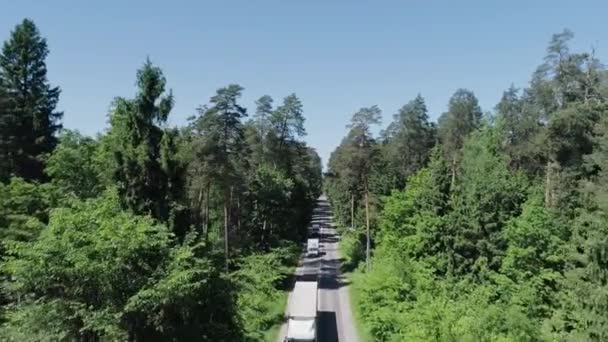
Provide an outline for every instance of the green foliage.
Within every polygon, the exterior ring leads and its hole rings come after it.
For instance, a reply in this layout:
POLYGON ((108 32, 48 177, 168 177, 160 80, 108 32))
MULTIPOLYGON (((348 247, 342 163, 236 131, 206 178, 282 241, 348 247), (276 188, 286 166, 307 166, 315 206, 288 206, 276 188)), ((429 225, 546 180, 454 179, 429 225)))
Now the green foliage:
POLYGON ((155 275, 155 281, 150 283, 129 299, 124 309, 127 317, 138 319, 145 318, 145 322, 154 327, 155 332, 146 336, 160 336, 165 340, 186 341, 197 340, 210 341, 236 339, 241 334, 237 323, 232 285, 220 272, 216 261, 206 256, 208 249, 195 234, 190 234, 181 245, 173 248, 164 263, 164 269, 155 275))
MULTIPOLYGON (((189 164, 191 198, 195 196, 198 205, 202 205, 202 194, 210 192, 213 188, 220 193, 220 201, 227 211, 235 187, 239 193, 244 183, 241 173, 245 168, 244 147, 244 132, 241 119, 247 115, 246 109, 237 103, 243 90, 241 86, 233 84, 226 87, 218 89, 215 96, 211 97, 209 106, 203 106, 198 109, 199 116, 192 119, 190 127, 190 149, 194 155, 189 164)), ((205 211, 202 215, 208 227, 210 213, 205 211)), ((226 230, 230 224, 224 217, 226 230)), ((205 200, 206 206, 210 205, 209 200, 205 200)), ((229 232, 225 231, 225 240, 229 232)))
POLYGON ((426 105, 424 99, 419 95, 409 102, 400 109, 398 113, 394 115, 394 120, 388 127, 384 135, 384 142, 386 150, 385 158, 387 159, 390 172, 394 181, 391 188, 402 189, 407 179, 414 173, 426 164, 430 155, 430 152, 435 143, 435 126, 429 122, 426 105))
POLYGON ((435 153, 429 168, 421 170, 408 180, 408 186, 405 191, 396 191, 386 199, 383 210, 379 230, 379 243, 399 247, 404 255, 421 258, 434 265, 437 270, 446 273, 446 266, 445 260, 450 252, 451 242, 446 235, 446 219, 444 215, 447 209, 447 188, 449 184, 445 175, 447 169, 439 153, 435 153))
POLYGON ((48 220, 49 210, 58 202, 58 192, 52 185, 44 184, 31 183, 19 178, 11 178, 10 182, 6 184, 0 183, 0 239, 3 241, 11 241, 15 240, 22 241, 31 240, 37 237, 39 233, 43 230, 45 224, 48 220))
POLYGON ((344 258, 343 267, 345 271, 350 271, 356 268, 361 262, 365 260, 365 233, 360 229, 353 230, 347 229, 342 233, 340 243, 340 255, 344 258))
MULTIPOLYGON (((449 110, 439 120, 440 144, 425 167, 404 181, 405 189, 393 190, 382 204, 371 271, 358 270, 353 277, 357 310, 366 328, 377 341, 604 341, 608 336, 606 281, 608 273, 606 215, 608 208, 607 124, 603 83, 607 75, 593 54, 570 52, 567 43, 573 34, 566 30, 552 38, 545 61, 534 74, 530 86, 520 94, 513 86, 506 91, 496 109, 496 116, 482 123, 480 110, 472 93, 460 90, 450 99, 449 110)), ((349 199, 338 191, 351 181, 348 173, 332 173, 328 189, 338 207, 345 208, 349 199)), ((393 124, 386 133, 385 152, 393 142, 395 128, 393 124)), ((390 163, 383 161, 374 166, 381 175, 390 163)), ((342 146, 333 153, 342 160, 345 153, 342 146)), ((390 177, 384 177, 383 186, 390 183, 390 177)))
POLYGON ((269 120, 278 141, 278 150, 281 150, 287 142, 292 141, 297 137, 303 137, 306 133, 304 127, 303 106, 300 100, 295 94, 291 94, 284 99, 283 104, 271 113, 269 120))
POLYGON ((344 228, 340 247, 350 271, 357 268, 352 277, 358 313, 375 341, 604 341, 608 339, 608 219, 608 124, 606 103, 608 74, 593 52, 574 53, 567 46, 573 35, 568 29, 553 36, 544 61, 523 91, 510 87, 485 121, 474 93, 463 88, 456 91, 436 124, 429 122, 426 104, 420 95, 402 107, 378 140, 372 127, 380 123, 381 110, 376 106, 361 109, 352 116, 347 135, 330 157, 324 185, 318 153, 300 140, 305 136, 303 103, 292 93, 277 108, 268 94, 257 100, 254 119, 244 123, 248 110, 239 103, 244 89, 235 83, 219 89, 185 129, 166 127, 173 100, 162 71, 147 61, 137 73, 137 94, 131 99, 119 97, 112 103, 109 131, 94 139, 69 130, 57 138, 62 114, 55 111, 60 91, 48 82, 45 60, 48 54, 47 43, 31 20, 26 19, 12 31, 0 54, 0 237, 2 243, 0 339, 8 341, 259 341, 282 320, 287 276, 292 273, 315 200, 324 188, 333 204, 336 221, 344 228), (359 266, 371 245, 371 268, 359 266))
MULTIPOLYGON (((160 68, 154 66, 148 59, 137 73, 138 93, 134 99, 117 98, 114 102, 110 118, 111 128, 104 142, 111 158, 109 169, 112 181, 116 183, 121 199, 125 206, 139 214, 148 214, 165 222, 176 215, 174 209, 177 201, 181 198, 183 189, 183 168, 176 159, 176 132, 161 127, 166 121, 173 104, 173 96, 171 92, 164 95, 166 81, 160 68)), ((176 222, 170 222, 173 227, 176 222)))
POLYGON ((525 201, 527 181, 518 174, 511 174, 504 159, 497 151, 498 146, 496 130, 490 128, 473 135, 464 146, 459 180, 452 194, 451 203, 453 210, 448 217, 448 224, 451 228, 451 233, 454 237, 455 267, 457 272, 482 272, 487 268, 495 270, 500 266, 500 260, 504 246, 503 238, 501 233, 509 219, 519 214, 521 202, 525 201))
POLYGON ((328 162, 328 172, 325 181, 326 192, 332 203, 337 221, 344 226, 354 227, 364 223, 361 221, 353 222, 353 217, 365 217, 358 214, 364 210, 365 202, 365 197, 374 181, 374 175, 376 171, 374 165, 381 160, 380 149, 371 131, 372 126, 380 124, 381 118, 381 111, 376 105, 360 109, 352 116, 348 134, 332 154, 328 162))
POLYGON ((273 99, 269 95, 265 95, 256 100, 256 111, 252 121, 245 125, 245 134, 247 141, 247 145, 251 147, 250 164, 254 168, 257 164, 270 163, 272 154, 269 150, 269 139, 272 132, 271 122, 270 119, 273 112, 273 99))
POLYGON ((294 182, 288 178, 281 172, 270 167, 261 165, 257 170, 249 185, 249 190, 251 194, 250 200, 255 209, 252 213, 252 222, 254 230, 250 232, 254 242, 261 246, 268 246, 275 245, 277 241, 270 241, 270 239, 276 239, 287 238, 294 236, 293 232, 288 231, 289 227, 284 224, 289 221, 291 212, 285 204, 290 202, 294 188, 294 182))
POLYGON ((60 92, 59 87, 52 87, 47 80, 47 70, 45 60, 49 52, 46 41, 41 35, 33 21, 25 19, 11 31, 10 38, 4 43, 0 57, 0 91, 2 95, 0 115, 0 181, 5 181, 12 176, 21 177, 30 180, 40 180, 44 179, 43 169, 46 155, 52 151, 56 144, 55 134, 61 127, 59 121, 63 114, 55 111, 60 92))
MULTIPOLYGON (((207 302, 217 301, 219 297, 206 297, 219 276, 211 261, 201 256, 203 246, 192 236, 180 246, 172 247, 173 236, 166 227, 155 223, 151 218, 135 216, 122 211, 116 192, 109 192, 99 199, 73 202, 71 207, 53 210, 48 226, 35 242, 16 242, 10 244, 4 270, 12 280, 5 287, 10 298, 21 298, 9 306, 4 332, 10 340, 16 340, 22 335, 29 341, 49 330, 69 339, 93 337, 123 340, 130 336, 137 339, 160 338, 186 340, 195 336, 210 336, 206 340, 215 340, 218 335, 205 331, 215 324, 225 328, 217 331, 230 331, 224 326, 230 322, 230 314, 226 314, 220 324, 208 319, 212 316, 207 302), (51 316, 38 322, 38 318, 48 310, 51 316)), ((213 313, 219 316, 231 306, 225 304, 213 313)))
POLYGON ((283 321, 284 309, 282 299, 284 295, 281 290, 285 279, 294 271, 293 266, 299 254, 299 248, 296 244, 276 249, 264 254, 252 254, 241 259, 238 263, 239 269, 231 275, 238 290, 237 311, 243 326, 247 340, 256 341, 263 340, 264 332, 273 326, 283 321))
POLYGON ((11 317, 26 319, 34 316, 23 312, 34 312, 47 305, 65 312, 63 326, 70 327, 63 334, 72 338, 89 333, 103 335, 110 331, 115 332, 123 330, 120 326, 121 311, 127 300, 148 283, 150 276, 156 271, 162 259, 169 253, 170 233, 162 226, 155 225, 151 218, 135 217, 121 211, 117 196, 111 193, 104 198, 75 204, 72 208, 57 209, 52 214, 48 226, 36 241, 28 243, 14 243, 9 246, 8 252, 9 256, 4 268, 12 280, 7 286, 8 294, 13 298, 24 298, 10 308, 8 331, 16 329, 23 334, 22 328, 29 327, 18 320, 11 320, 11 317), (98 326, 101 317, 105 324, 98 326))
POLYGON ((478 101, 473 92, 465 89, 459 89, 450 97, 448 112, 442 114, 438 121, 438 134, 443 145, 443 149, 446 154, 446 159, 452 161, 453 165, 458 158, 458 152, 463 146, 468 134, 480 127, 482 114, 478 101))
POLYGON ((101 178, 102 170, 96 159, 98 147, 98 142, 91 138, 82 135, 76 131, 64 130, 60 138, 60 143, 48 159, 45 171, 55 185, 64 193, 69 193, 81 198, 89 198, 97 196, 102 192, 104 187, 101 178))
POLYGON ((544 155, 545 147, 541 140, 544 138, 544 128, 541 122, 541 114, 536 105, 529 91, 524 91, 520 97, 518 90, 512 86, 502 94, 503 95, 496 107, 497 123, 498 128, 502 137, 502 149, 506 155, 508 164, 513 169, 522 170, 533 177, 542 173, 545 162, 546 156, 544 155))
POLYGON ((46 78, 47 45, 32 21, 26 19, 13 30, 0 55, 0 230, 2 262, 1 276, 3 291, 0 295, 0 339, 10 341, 257 341, 281 321, 285 303, 285 282, 299 256, 298 242, 304 237, 311 213, 322 186, 321 161, 316 151, 300 140, 305 135, 303 105, 295 94, 287 96, 278 108, 273 109, 270 95, 258 99, 255 120, 243 123, 248 111, 238 103, 244 88, 234 84, 219 89, 186 128, 167 128, 168 117, 174 102, 162 70, 147 60, 136 74, 137 92, 133 98, 116 97, 111 106, 109 130, 92 139, 74 131, 65 131, 57 138, 61 113, 55 112, 60 88, 51 87, 46 78))

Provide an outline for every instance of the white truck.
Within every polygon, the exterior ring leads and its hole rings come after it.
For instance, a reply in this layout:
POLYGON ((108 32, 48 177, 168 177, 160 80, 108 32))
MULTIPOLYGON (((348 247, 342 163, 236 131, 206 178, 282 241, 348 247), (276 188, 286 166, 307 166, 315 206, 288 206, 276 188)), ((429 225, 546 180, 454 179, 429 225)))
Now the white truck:
POLYGON ((288 312, 287 334, 283 342, 317 341, 317 297, 318 289, 316 281, 296 281, 294 288, 289 301, 288 312))
POLYGON ((309 257, 318 257, 319 253, 319 239, 317 238, 309 238, 307 241, 307 249, 306 256, 309 257))

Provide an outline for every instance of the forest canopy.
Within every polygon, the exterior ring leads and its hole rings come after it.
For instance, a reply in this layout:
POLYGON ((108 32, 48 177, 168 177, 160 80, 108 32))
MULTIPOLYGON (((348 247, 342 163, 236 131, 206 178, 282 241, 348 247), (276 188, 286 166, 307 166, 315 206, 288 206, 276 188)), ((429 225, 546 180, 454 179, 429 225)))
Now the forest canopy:
POLYGON ((576 53, 568 48, 574 34, 567 30, 552 36, 543 62, 532 75, 528 86, 523 89, 508 88, 493 111, 484 115, 473 91, 459 88, 448 101, 447 111, 439 115, 436 123, 431 121, 422 94, 406 103, 396 114, 386 130, 377 136, 365 135, 366 144, 361 144, 359 131, 353 126, 330 157, 325 187, 344 232, 342 248, 351 268, 357 268, 352 276, 356 310, 365 330, 375 341, 605 341, 608 337, 606 282, 608 259, 606 203, 608 166, 606 159, 608 104, 608 73, 592 51, 576 53), (366 239, 373 249, 366 258, 366 239))
POLYGON ((168 76, 148 58, 134 74, 136 89, 133 94, 117 94, 108 114, 109 127, 94 138, 62 127, 62 113, 56 110, 61 90, 47 78, 46 58, 50 51, 45 39, 32 20, 26 19, 14 27, 0 54, 0 234, 2 238, 0 340, 14 341, 259 341, 266 331, 282 322, 286 278, 292 273, 312 210, 322 189, 321 158, 304 141, 304 106, 296 94, 289 95, 276 108, 270 95, 261 96, 253 116, 239 101, 245 89, 234 83, 221 88, 207 101, 203 100, 186 126, 173 128, 167 123, 175 103, 168 76))

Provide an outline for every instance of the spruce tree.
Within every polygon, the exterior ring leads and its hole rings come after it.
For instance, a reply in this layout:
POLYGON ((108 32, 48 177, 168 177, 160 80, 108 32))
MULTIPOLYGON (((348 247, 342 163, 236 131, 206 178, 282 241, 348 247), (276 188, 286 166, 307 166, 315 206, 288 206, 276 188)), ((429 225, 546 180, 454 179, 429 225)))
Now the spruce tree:
POLYGON ((60 93, 59 87, 52 87, 47 78, 47 69, 45 60, 49 52, 46 41, 41 35, 34 22, 25 18, 11 33, 10 38, 4 43, 0 57, 0 86, 5 97, 4 103, 0 112, 0 179, 6 180, 11 174, 28 179, 39 180, 43 179, 43 172, 46 156, 53 150, 57 143, 56 132, 61 128, 60 121, 63 113, 55 111, 60 93))
POLYGON ((176 157, 176 132, 162 127, 165 123, 173 105, 173 97, 171 92, 165 93, 166 80, 161 69, 155 66, 148 59, 137 73, 138 92, 134 99, 116 98, 110 118, 111 128, 105 142, 113 157, 112 178, 116 183, 124 205, 139 214, 148 214, 165 222, 169 220, 173 207, 181 196, 183 171, 182 167, 176 157))

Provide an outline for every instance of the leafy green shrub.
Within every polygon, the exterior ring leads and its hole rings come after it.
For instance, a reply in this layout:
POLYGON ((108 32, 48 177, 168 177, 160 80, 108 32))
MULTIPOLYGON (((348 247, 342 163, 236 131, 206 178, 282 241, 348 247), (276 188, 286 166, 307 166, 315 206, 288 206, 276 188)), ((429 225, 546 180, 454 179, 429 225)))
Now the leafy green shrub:
POLYGON ((263 341, 264 333, 274 325, 282 321, 284 313, 283 298, 285 294, 282 288, 283 281, 293 272, 293 266, 299 254, 296 244, 290 244, 284 247, 277 248, 267 253, 261 254, 254 254, 241 258, 238 263, 239 269, 232 273, 231 277, 237 289, 237 312, 241 322, 247 338, 252 341, 263 341))
POLYGON ((39 184, 25 181, 24 179, 13 177, 8 184, 0 183, 0 237, 2 241, 11 240, 17 240, 21 241, 34 239, 40 233, 48 219, 48 215, 50 210, 57 201, 58 194, 55 188, 49 184, 39 184))
POLYGON ((355 269, 359 264, 361 262, 365 260, 365 236, 362 232, 355 230, 346 230, 342 235, 339 245, 341 255, 345 260, 343 264, 344 271, 349 271, 355 269))
POLYGON ((38 239, 32 242, 13 242, 8 244, 8 256, 3 268, 10 280, 5 286, 6 292, 14 302, 7 307, 6 322, 2 327, 2 339, 9 341, 38 340, 40 336, 47 336, 51 340, 99 339, 114 340, 188 340, 193 338, 211 341, 236 338, 239 331, 232 319, 230 285, 222 280, 214 263, 201 256, 205 246, 197 241, 196 236, 189 236, 183 244, 175 246, 172 232, 149 217, 137 216, 122 210, 116 192, 112 191, 100 198, 86 201, 74 201, 70 207, 52 210, 48 227, 43 230, 38 239))

